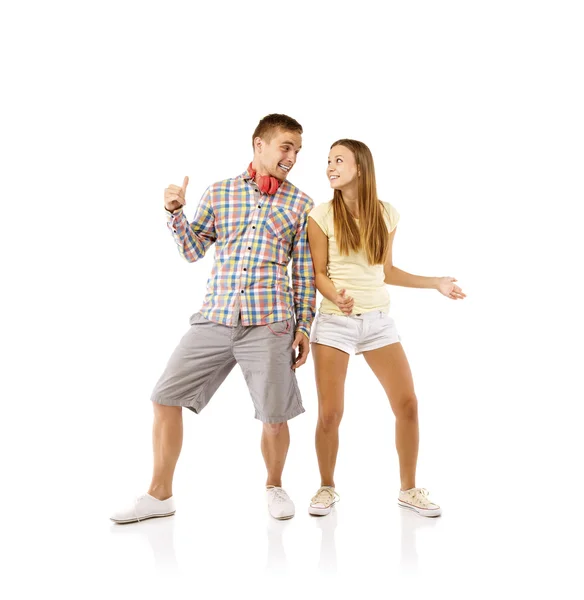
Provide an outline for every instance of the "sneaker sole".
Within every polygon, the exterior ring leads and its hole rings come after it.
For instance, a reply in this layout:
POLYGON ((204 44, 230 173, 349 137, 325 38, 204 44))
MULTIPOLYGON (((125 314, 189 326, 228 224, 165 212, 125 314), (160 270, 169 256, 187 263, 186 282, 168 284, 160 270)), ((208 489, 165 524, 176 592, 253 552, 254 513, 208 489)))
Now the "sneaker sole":
POLYGON ((174 515, 176 511, 172 511, 172 512, 164 514, 158 514, 148 515, 140 518, 136 518, 124 520, 120 520, 116 519, 110 517, 110 519, 116 523, 121 524, 126 524, 145 521, 146 520, 154 518, 159 518, 168 517, 174 515))
POLYGON ((401 507, 406 508, 415 512, 421 516, 426 517, 437 517, 441 515, 441 509, 421 509, 409 504, 403 502, 398 499, 398 505, 401 507))
POLYGON ((270 514, 271 517, 277 520, 287 520, 292 519, 295 515, 284 516, 280 517, 276 517, 270 514))
POLYGON ((327 508, 322 508, 314 507, 310 506, 308 511, 310 515, 315 516, 325 516, 329 514, 332 510, 334 504, 327 508))

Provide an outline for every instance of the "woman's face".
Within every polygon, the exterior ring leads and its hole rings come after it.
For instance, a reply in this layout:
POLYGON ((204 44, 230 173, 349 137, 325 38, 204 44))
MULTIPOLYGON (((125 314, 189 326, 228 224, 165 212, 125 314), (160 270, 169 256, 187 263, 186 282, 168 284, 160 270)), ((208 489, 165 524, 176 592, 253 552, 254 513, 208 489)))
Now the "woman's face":
POLYGON ((357 178, 358 170, 353 152, 344 146, 337 145, 331 148, 328 159, 327 174, 331 188, 341 190, 354 182, 357 178))

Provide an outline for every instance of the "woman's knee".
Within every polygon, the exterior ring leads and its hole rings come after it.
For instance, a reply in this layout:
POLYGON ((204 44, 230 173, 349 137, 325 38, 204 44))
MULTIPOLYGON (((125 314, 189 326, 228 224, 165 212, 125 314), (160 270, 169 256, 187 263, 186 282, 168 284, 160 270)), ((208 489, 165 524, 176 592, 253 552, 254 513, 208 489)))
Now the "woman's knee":
POLYGON ((343 410, 333 409, 327 410, 321 410, 319 414, 319 424, 322 429, 326 431, 334 430, 339 428, 342 418, 343 414, 343 410))
POLYGON ((418 417, 418 406, 417 399, 414 393, 407 396, 400 400, 395 409, 395 415, 397 419, 412 421, 416 421, 418 417))

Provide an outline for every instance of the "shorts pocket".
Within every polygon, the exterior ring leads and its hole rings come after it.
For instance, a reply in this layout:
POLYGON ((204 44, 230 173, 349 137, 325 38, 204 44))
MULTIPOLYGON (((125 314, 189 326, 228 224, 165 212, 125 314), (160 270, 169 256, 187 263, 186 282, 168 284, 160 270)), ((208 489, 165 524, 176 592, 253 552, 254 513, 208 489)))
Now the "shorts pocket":
POLYGON ((344 315, 325 314, 319 313, 317 320, 317 324, 320 323, 325 324, 330 324, 334 327, 339 327, 346 328, 352 320, 348 316, 344 315))
POLYGON ((197 312, 192 315, 189 320, 190 325, 192 326, 198 323, 205 322, 208 320, 200 313, 202 312, 197 312))
POLYGON ((317 321, 324 322, 332 320, 332 318, 336 315, 320 313, 318 315, 317 321))
POLYGON ((290 333, 291 327, 291 319, 287 319, 282 321, 266 324, 266 326, 273 335, 280 336, 284 336, 290 333))

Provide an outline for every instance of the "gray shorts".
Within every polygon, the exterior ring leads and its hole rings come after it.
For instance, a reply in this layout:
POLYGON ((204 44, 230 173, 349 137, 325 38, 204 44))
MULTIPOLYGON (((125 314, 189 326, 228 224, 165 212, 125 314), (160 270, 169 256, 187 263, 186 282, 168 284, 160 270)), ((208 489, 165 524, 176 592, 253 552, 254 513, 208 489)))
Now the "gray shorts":
POLYGON ((292 367, 294 360, 292 345, 294 338, 294 322, 292 318, 284 321, 259 326, 242 326, 240 321, 236 327, 225 326, 208 320, 197 312, 190 320, 191 326, 171 356, 165 370, 153 390, 151 400, 162 405, 187 407, 197 414, 203 409, 237 362, 241 368, 255 408, 255 417, 265 423, 278 423, 287 421, 304 412, 295 373, 292 367))

